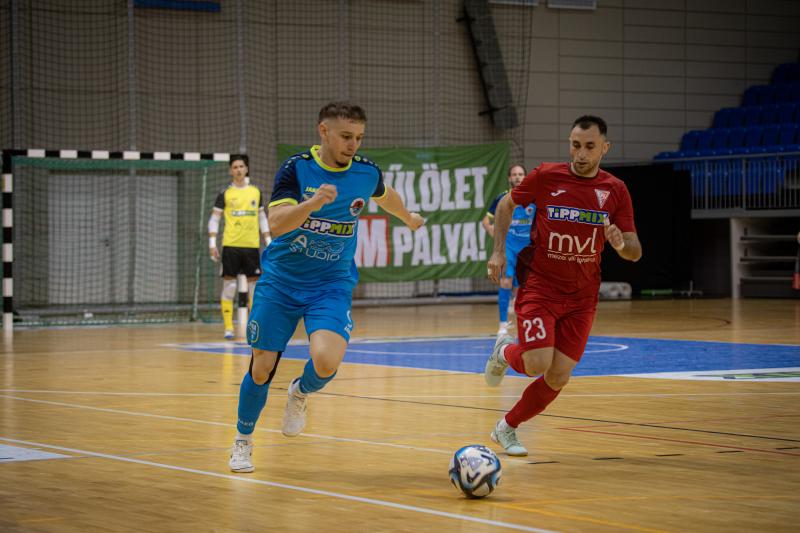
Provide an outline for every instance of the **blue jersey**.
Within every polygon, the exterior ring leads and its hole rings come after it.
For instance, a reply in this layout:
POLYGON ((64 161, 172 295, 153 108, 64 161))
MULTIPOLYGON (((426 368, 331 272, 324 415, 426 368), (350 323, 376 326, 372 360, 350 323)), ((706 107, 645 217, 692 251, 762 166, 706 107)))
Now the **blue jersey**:
POLYGON ((269 207, 287 203, 295 205, 313 196, 319 186, 326 183, 336 186, 337 196, 334 201, 311 213, 300 227, 274 239, 262 254, 262 280, 301 289, 315 289, 325 286, 351 289, 357 283, 358 275, 354 260, 357 243, 358 217, 371 197, 382 197, 386 194, 382 173, 376 164, 357 154, 346 168, 332 168, 323 163, 318 154, 319 146, 314 146, 309 150, 291 157, 282 164, 276 175, 269 207))
MULTIPOLYGON (((512 214, 512 218, 506 238, 506 242, 516 244, 527 245, 531 239, 530 234, 536 210, 536 205, 532 203, 527 206, 516 206, 512 214)), ((508 192, 508 191, 502 193, 493 201, 488 210, 488 216, 493 220, 496 209, 500 201, 508 192)))

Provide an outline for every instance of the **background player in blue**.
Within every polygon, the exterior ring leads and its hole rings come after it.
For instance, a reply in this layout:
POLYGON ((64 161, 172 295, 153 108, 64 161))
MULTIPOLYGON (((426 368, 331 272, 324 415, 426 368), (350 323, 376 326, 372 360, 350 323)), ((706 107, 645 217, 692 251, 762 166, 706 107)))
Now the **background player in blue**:
MULTIPOLYGON (((500 278, 498 293, 499 327, 497 335, 502 336, 507 334, 509 325, 508 316, 510 304, 512 297, 512 290, 519 286, 515 272, 518 253, 530 243, 530 234, 536 208, 535 203, 527 206, 517 206, 513 212, 512 219, 506 238, 506 245, 507 261, 505 275, 500 278)), ((505 191, 495 198, 482 222, 484 228, 494 239, 494 216, 496 208, 499 202, 509 191, 505 191)), ((517 186, 526 177, 526 170, 522 165, 516 164, 510 167, 508 177, 511 188, 517 186)))
POLYGON ((252 348, 250 367, 241 384, 238 410, 237 435, 232 450, 229 465, 233 472, 252 472, 252 432, 266 401, 269 387, 282 353, 302 317, 310 342, 310 357, 301 376, 291 382, 281 431, 287 436, 296 436, 304 429, 306 418, 306 396, 324 387, 334 376, 343 358, 353 325, 350 313, 352 292, 358 278, 354 261, 358 217, 371 197, 386 211, 402 220, 413 232, 425 223, 419 214, 408 212, 397 192, 383 183, 383 177, 378 165, 356 154, 364 135, 366 115, 359 106, 343 102, 333 102, 324 106, 319 112, 318 127, 321 144, 288 159, 277 172, 269 208, 269 220, 273 241, 262 253, 262 274, 257 284, 247 330, 248 342, 252 348))

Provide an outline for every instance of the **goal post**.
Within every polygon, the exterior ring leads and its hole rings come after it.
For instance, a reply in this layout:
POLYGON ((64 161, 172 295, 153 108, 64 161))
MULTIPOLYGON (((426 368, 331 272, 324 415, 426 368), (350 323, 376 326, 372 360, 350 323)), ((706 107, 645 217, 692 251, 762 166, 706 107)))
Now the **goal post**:
POLYGON ((206 224, 217 193, 230 181, 228 170, 229 153, 50 150, 4 150, 3 155, 3 325, 10 330, 15 322, 27 325, 110 324, 170 321, 178 319, 217 320, 220 288, 219 265, 209 260, 206 224))

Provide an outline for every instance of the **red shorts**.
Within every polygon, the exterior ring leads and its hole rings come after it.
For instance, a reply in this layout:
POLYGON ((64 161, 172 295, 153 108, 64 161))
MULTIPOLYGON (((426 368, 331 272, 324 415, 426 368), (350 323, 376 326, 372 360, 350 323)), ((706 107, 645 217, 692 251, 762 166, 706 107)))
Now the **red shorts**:
POLYGON ((597 296, 575 299, 563 298, 555 299, 522 287, 519 291, 515 306, 519 343, 526 351, 540 348, 553 347, 577 362, 582 357, 596 313, 597 296))

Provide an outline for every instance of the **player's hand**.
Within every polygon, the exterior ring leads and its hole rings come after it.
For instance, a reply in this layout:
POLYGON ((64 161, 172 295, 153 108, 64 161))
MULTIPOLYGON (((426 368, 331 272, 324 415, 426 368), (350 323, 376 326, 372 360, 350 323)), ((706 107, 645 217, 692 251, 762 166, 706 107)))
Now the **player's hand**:
POLYGON ((322 184, 316 191, 312 198, 308 200, 314 207, 315 211, 334 201, 338 195, 338 192, 335 185, 329 184, 322 184))
POLYGON ((506 258, 505 254, 494 251, 491 256, 487 264, 487 275, 490 280, 497 284, 499 284, 501 273, 504 273, 506 269, 506 258))
POLYGON ((413 212, 410 215, 409 219, 406 223, 407 227, 414 231, 415 231, 421 227, 425 224, 425 220, 419 213, 413 212))
POLYGON ((624 248, 625 244, 622 232, 616 225, 611 223, 607 215, 604 219, 604 231, 606 240, 615 250, 619 251, 624 248))
POLYGON ((210 257, 213 262, 218 262, 220 258, 220 254, 218 248, 216 247, 210 247, 209 249, 210 257))

